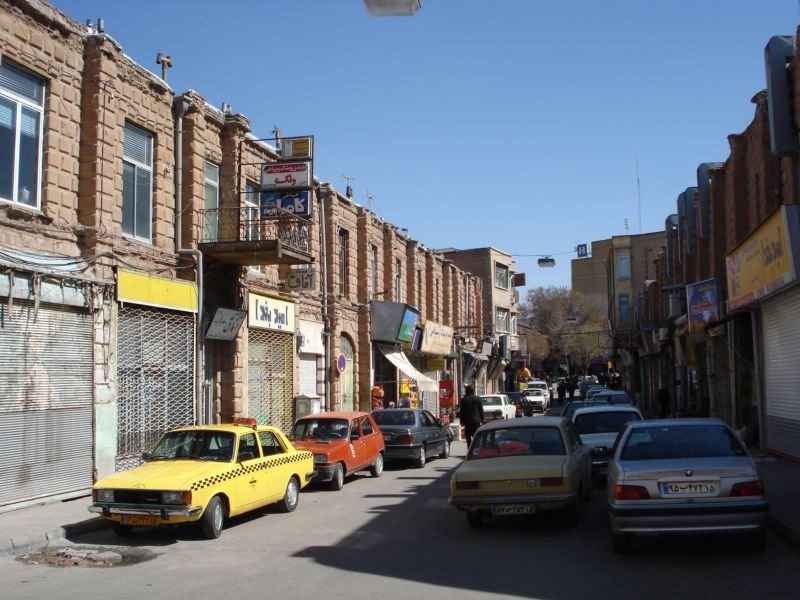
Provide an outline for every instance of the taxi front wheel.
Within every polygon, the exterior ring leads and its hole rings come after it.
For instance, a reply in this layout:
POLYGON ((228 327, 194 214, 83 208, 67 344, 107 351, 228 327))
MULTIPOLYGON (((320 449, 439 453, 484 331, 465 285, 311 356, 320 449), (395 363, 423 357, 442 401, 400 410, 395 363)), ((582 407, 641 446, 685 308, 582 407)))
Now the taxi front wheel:
POLYGON ((219 496, 214 496, 208 504, 201 520, 202 531, 206 538, 210 539, 214 539, 219 537, 223 528, 224 522, 224 511, 222 502, 219 496))

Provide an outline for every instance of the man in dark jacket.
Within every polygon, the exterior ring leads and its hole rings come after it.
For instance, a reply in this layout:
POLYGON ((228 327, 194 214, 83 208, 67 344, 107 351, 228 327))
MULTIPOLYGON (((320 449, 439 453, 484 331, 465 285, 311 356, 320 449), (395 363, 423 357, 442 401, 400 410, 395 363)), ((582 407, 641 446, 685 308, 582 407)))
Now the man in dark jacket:
POLYGON ((479 397, 476 395, 472 386, 467 385, 465 388, 465 394, 461 401, 460 405, 459 416, 461 424, 464 425, 467 445, 469 447, 475 432, 483 422, 484 417, 483 406, 479 397))

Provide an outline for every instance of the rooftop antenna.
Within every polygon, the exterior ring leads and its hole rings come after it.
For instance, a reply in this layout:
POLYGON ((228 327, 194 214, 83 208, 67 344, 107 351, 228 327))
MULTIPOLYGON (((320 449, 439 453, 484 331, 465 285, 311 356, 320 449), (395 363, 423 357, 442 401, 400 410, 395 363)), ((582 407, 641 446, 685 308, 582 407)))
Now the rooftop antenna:
POLYGON ((353 190, 350 182, 356 179, 343 173, 341 175, 342 180, 346 182, 346 197, 353 199, 353 190))
POLYGON ((378 199, 376 195, 372 194, 370 194, 368 189, 367 188, 366 194, 366 198, 368 207, 371 212, 374 212, 374 209, 373 202, 378 199))
POLYGON ((628 217, 624 218, 624 229, 627 235, 628 231, 629 233, 629 228, 628 217))

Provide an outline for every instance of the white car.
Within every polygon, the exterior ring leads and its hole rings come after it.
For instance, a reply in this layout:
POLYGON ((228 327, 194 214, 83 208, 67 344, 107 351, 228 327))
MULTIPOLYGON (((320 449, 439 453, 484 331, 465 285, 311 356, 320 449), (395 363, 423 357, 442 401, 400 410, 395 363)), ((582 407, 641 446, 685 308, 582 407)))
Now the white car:
POLYGON ((549 409, 549 395, 548 393, 536 388, 532 388, 530 389, 523 390, 522 394, 531 404, 534 411, 544 413, 549 409))
POLYGON ((597 478, 606 477, 608 464, 608 454, 614 443, 618 434, 628 421, 641 421, 643 417, 638 409, 630 405, 609 405, 580 408, 572 415, 572 420, 581 437, 583 444, 589 448, 592 458, 592 475, 597 478))
POLYGON ((483 406, 484 416, 484 421, 490 421, 494 419, 507 419, 516 417, 516 406, 511 401, 507 395, 503 394, 480 395, 481 402, 483 406))

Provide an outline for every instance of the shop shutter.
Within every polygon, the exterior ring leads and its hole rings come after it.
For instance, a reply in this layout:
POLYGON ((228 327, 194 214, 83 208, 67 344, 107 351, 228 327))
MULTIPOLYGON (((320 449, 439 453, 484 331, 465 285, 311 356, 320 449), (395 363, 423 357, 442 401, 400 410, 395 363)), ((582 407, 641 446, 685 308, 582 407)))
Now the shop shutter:
POLYGON ((261 329, 249 329, 248 358, 248 417, 256 418, 259 424, 275 425, 285 432, 290 432, 294 417, 293 396, 293 365, 294 335, 283 332, 261 329))
POLYGON ((767 448, 800 459, 800 398, 797 393, 800 388, 800 372, 797 361, 797 341, 800 337, 800 288, 795 288, 762 305, 763 336, 764 344, 764 373, 767 437, 767 448))
POLYGON ((32 302, 15 299, 10 311, 6 297, 0 300, 0 483, 0 508, 40 498, 78 496, 86 493, 93 483, 93 320, 88 311, 62 306, 40 304, 37 311, 32 302))
POLYGON ((124 306, 119 310, 118 358, 117 445, 116 471, 125 470, 140 464, 142 452, 151 450, 167 429, 194 424, 194 314, 133 306, 124 306))

